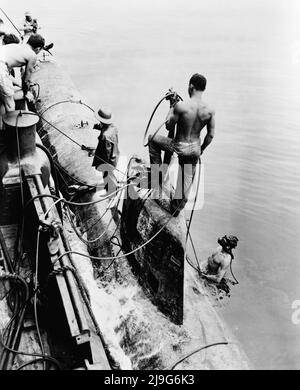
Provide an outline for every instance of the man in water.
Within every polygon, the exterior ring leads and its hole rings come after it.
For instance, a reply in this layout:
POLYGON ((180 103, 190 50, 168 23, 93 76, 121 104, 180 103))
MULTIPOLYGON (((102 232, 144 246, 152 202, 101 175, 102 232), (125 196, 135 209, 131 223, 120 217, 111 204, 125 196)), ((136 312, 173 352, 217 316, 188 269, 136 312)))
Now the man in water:
POLYGON ((231 262, 234 258, 232 250, 236 248, 239 239, 235 236, 224 236, 218 239, 218 243, 219 245, 209 258, 204 266, 205 272, 202 272, 201 275, 208 280, 213 282, 220 283, 225 276, 226 272, 230 266, 231 262))
POLYGON ((22 79, 22 87, 25 97, 31 84, 30 78, 37 60, 37 54, 41 51, 45 44, 44 38, 38 34, 33 35, 31 35, 27 43, 23 45, 14 43, 0 47, 0 99, 4 107, 6 112, 13 111, 15 110, 14 94, 14 89, 13 84, 15 84, 15 80, 11 76, 9 72, 12 68, 25 66, 25 70, 22 79))
POLYGON ((176 96, 170 99, 170 104, 171 108, 167 117, 166 128, 171 136, 171 138, 159 135, 149 136, 149 148, 150 162, 152 166, 161 167, 162 163, 161 155, 161 151, 166 151, 163 170, 164 177, 166 176, 167 168, 170 162, 171 157, 174 152, 178 155, 179 161, 179 169, 176 190, 170 205, 170 212, 176 217, 188 201, 188 195, 194 179, 197 162, 201 163, 200 156, 211 142, 215 133, 215 111, 202 100, 202 95, 206 88, 206 78, 196 72, 191 78, 189 82, 188 91, 190 98, 188 101, 178 101, 176 96), (208 131, 201 146, 200 135, 201 131, 205 126, 208 131), (177 126, 175 137, 174 136, 176 124, 177 126))

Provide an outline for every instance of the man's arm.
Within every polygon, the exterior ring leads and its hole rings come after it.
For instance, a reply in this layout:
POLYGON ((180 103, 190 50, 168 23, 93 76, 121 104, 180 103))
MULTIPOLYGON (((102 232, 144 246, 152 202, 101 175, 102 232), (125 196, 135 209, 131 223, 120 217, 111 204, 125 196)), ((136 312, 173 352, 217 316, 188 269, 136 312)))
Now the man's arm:
POLYGON ((228 264, 223 262, 220 265, 220 266, 217 273, 213 275, 211 274, 204 274, 203 272, 202 276, 211 281, 218 283, 220 283, 220 282, 225 275, 226 272, 228 268, 228 264))
POLYGON ((16 87, 22 88, 22 86, 20 82, 16 78, 11 75, 10 76, 10 77, 12 81, 13 85, 18 86, 16 87))
POLYGON ((179 118, 180 112, 181 103, 177 103, 174 107, 171 107, 167 116, 166 121, 166 129, 174 134, 176 124, 179 118))
POLYGON ((215 133, 215 112, 213 111, 211 115, 211 117, 207 125, 207 133, 201 146, 201 155, 203 152, 206 148, 212 141, 214 137, 215 133))
POLYGON ((36 64, 37 57, 35 54, 29 58, 27 62, 25 72, 22 81, 24 94, 28 93, 27 92, 31 81, 30 80, 31 75, 33 72, 35 64, 36 64))
POLYGON ((24 31, 24 33, 28 33, 32 31, 33 31, 33 27, 32 25, 28 23, 24 23, 22 27, 19 28, 20 31, 24 31))

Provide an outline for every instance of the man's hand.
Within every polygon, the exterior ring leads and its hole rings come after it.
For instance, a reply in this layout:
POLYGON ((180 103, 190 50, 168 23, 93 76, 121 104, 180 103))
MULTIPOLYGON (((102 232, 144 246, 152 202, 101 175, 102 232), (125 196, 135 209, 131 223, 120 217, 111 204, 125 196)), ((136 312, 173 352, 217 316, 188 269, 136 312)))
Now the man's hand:
POLYGON ((25 96, 25 97, 28 101, 29 102, 34 102, 35 100, 34 95, 29 91, 28 91, 25 96))
POLYGON ((174 91, 171 89, 170 88, 168 92, 167 92, 165 96, 166 96, 166 100, 169 101, 170 101, 170 107, 172 107, 180 100, 178 94, 174 91))

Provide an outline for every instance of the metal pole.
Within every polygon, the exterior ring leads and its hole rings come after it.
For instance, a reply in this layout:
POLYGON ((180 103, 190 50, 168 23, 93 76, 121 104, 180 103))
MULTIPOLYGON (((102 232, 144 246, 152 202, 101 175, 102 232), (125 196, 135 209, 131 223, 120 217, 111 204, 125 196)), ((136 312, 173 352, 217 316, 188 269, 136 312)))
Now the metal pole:
POLYGON ((15 25, 4 11, 1 7, 0 9, 2 12, 13 26, 19 34, 20 36, 21 38, 22 36, 22 35, 20 31, 15 25))

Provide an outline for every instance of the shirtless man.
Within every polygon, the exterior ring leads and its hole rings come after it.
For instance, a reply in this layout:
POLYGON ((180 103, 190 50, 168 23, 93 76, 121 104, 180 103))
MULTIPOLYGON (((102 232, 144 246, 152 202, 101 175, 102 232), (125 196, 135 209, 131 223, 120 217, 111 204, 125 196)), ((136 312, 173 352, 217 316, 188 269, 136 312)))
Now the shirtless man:
POLYGON ((208 259, 204 267, 206 270, 201 275, 205 278, 216 283, 220 283, 224 277, 230 265, 230 264, 234 257, 231 251, 236 247, 238 242, 238 238, 234 236, 225 236, 217 240, 219 245, 217 248, 208 259))
POLYGON ((11 68, 25 66, 25 70, 22 79, 22 88, 25 96, 27 93, 31 83, 30 78, 37 60, 37 55, 44 46, 45 45, 45 41, 43 37, 37 34, 32 34, 26 44, 14 44, 5 45, 0 47, 0 99, 5 108, 5 112, 15 111, 14 92, 13 84, 18 85, 14 79, 10 76, 9 72, 11 68))
POLYGON ((174 152, 178 155, 179 161, 179 168, 178 177, 175 195, 171 202, 170 211, 176 217, 184 207, 188 200, 188 194, 193 182, 197 163, 201 163, 200 156, 213 139, 215 131, 215 112, 201 99, 206 86, 206 78, 198 73, 192 76, 189 82, 188 92, 191 99, 185 102, 176 100, 176 96, 170 100, 171 108, 167 117, 166 128, 169 132, 169 137, 159 135, 149 136, 149 147, 150 163, 162 166, 161 151, 167 151, 164 162, 169 165, 171 157, 174 152), (206 127, 207 133, 201 146, 200 136, 201 130, 206 127), (171 136, 175 133, 176 124, 177 126, 175 137, 171 136))

